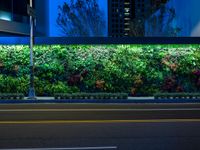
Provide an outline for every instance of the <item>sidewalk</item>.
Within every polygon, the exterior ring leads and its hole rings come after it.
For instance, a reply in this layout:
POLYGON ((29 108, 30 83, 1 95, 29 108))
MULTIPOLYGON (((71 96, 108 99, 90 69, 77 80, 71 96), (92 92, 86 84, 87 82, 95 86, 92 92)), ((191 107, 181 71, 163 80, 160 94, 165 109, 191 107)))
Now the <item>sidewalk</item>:
POLYGON ((98 103, 96 104, 105 103, 126 103, 137 103, 135 104, 144 103, 200 103, 200 99, 154 99, 154 97, 130 97, 127 99, 61 99, 54 99, 54 97, 37 97, 37 99, 35 100, 29 100, 26 96, 24 100, 0 100, 0 104, 6 104, 29 103, 98 103))

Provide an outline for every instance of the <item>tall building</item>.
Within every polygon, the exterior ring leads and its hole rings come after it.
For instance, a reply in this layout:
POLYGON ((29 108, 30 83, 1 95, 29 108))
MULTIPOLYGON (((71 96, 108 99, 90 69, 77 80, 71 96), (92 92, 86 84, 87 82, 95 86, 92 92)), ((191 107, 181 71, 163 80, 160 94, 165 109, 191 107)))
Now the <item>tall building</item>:
POLYGON ((144 23, 146 18, 147 18, 157 10, 158 10, 161 5, 165 3, 169 0, 108 0, 108 35, 111 37, 115 37, 134 36, 144 36, 144 28, 145 30, 144 23))
POLYGON ((128 33, 130 29, 129 26, 130 25, 129 23, 132 18, 133 18, 134 14, 134 4, 132 0, 108 0, 108 33, 109 31, 108 35, 112 37, 117 37, 128 36, 128 33))
MULTIPOLYGON (((30 31, 29 22, 29 17, 27 13, 27 4, 29 4, 30 0, 0 0, 0 25, 1 23, 0 32, 0 36, 28 36, 30 31)), ((37 26, 35 34, 37 36, 46 36, 48 33, 48 0, 33 0, 33 8, 34 6, 36 12, 37 26)))

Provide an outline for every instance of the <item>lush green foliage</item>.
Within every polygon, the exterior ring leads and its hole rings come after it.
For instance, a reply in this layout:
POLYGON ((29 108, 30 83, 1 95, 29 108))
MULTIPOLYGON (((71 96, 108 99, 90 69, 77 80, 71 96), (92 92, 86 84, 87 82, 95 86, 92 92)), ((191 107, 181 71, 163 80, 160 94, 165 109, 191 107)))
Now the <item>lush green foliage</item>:
MULTIPOLYGON (((50 45, 48 46, 35 46, 34 50, 35 56, 35 83, 37 95, 52 95, 55 93, 91 92, 126 92, 133 96, 148 95, 152 95, 158 92, 200 92, 200 45, 72 45, 68 46, 64 45, 50 45)), ((27 94, 29 83, 29 47, 20 45, 18 46, 0 46, 0 93, 22 93, 27 94)))

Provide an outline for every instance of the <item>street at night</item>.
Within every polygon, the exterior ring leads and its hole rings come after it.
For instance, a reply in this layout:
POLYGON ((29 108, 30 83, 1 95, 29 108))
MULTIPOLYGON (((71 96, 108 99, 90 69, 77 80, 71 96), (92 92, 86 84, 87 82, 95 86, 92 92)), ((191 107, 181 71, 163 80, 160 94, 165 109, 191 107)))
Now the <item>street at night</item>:
POLYGON ((56 0, 0 0, 0 150, 200 150, 200 15, 199 11, 200 1, 196 0, 56 0))
POLYGON ((164 150, 183 149, 181 150, 199 149, 200 131, 199 127, 200 123, 200 104, 116 104, 102 104, 98 105, 94 104, 41 104, 34 105, 28 104, 18 104, 16 105, 0 105, 1 109, 0 113, 1 117, 0 126, 0 141, 1 149, 30 149, 34 148, 39 149, 59 149, 63 150, 72 149, 98 149, 141 150, 146 149, 151 150, 160 149, 164 150))

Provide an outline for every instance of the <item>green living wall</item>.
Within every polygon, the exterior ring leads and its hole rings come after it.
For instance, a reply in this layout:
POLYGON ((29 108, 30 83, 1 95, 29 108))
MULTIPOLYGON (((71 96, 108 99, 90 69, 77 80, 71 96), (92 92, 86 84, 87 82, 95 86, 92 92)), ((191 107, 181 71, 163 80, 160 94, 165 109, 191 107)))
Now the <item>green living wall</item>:
MULTIPOLYGON (((52 95, 55 93, 91 92, 126 92, 133 96, 149 96, 159 92, 200 92, 200 45, 45 45, 41 46, 35 46, 34 50, 35 58, 35 80, 36 94, 43 96, 52 95)), ((21 45, 13 46, 2 46, 0 48, 0 93, 22 93, 27 94, 29 83, 29 47, 21 45)))

